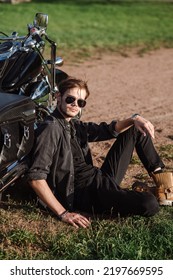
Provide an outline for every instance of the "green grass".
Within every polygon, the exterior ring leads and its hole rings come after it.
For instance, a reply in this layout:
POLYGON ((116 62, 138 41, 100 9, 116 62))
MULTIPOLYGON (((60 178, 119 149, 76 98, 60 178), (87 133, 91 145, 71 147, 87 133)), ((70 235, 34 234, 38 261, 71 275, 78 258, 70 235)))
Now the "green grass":
POLYGON ((167 160, 172 161, 173 159, 173 145, 169 144, 167 145, 161 145, 159 148, 159 153, 162 158, 165 158, 166 156, 167 160))
POLYGON ((12 209, 7 212, 1 209, 0 223, 3 224, 3 230, 1 230, 0 237, 1 244, 0 249, 0 259, 41 259, 86 260, 93 259, 97 260, 116 259, 124 260, 122 259, 145 260, 150 259, 167 260, 173 258, 173 250, 172 246, 173 242, 173 224, 172 220, 173 216, 173 208, 170 207, 166 208, 162 207, 159 214, 151 218, 134 217, 110 219, 93 219, 92 226, 88 229, 84 229, 74 230, 71 226, 65 225, 46 215, 40 213, 40 210, 36 209, 40 217, 38 224, 28 216, 28 212, 22 209, 18 212, 18 216, 20 220, 20 225, 16 225, 14 221, 10 220, 10 215, 14 217, 17 213, 12 209), (9 220, 11 225, 9 225, 9 220))
MULTIPOLYGON (((0 259, 12 260, 14 259, 35 260, 39 259, 76 260, 125 260, 146 260, 150 259, 161 260, 169 260, 173 259, 173 207, 160 207, 160 212, 153 217, 147 218, 137 216, 124 218, 122 217, 114 217, 110 215, 93 216, 91 221, 91 227, 87 229, 75 229, 71 226, 58 221, 55 217, 37 207, 35 203, 33 194, 28 186, 25 187, 24 182, 21 183, 7 189, 3 194, 3 198, 0 208, 0 259)), ((164 162, 168 162, 171 160, 167 157, 172 151, 173 145, 161 145, 160 150, 165 152, 162 154, 164 162)), ((147 178, 142 177, 137 179, 147 181, 148 175, 147 178)), ((133 161, 130 168, 133 168, 133 161)))
POLYGON ((49 14, 49 22, 47 31, 48 35, 58 43, 59 49, 59 53, 66 55, 70 53, 72 55, 78 54, 87 56, 97 51, 118 51, 123 48, 138 47, 144 50, 151 48, 157 48, 160 46, 173 47, 173 3, 168 3, 157 1, 35 1, 29 3, 23 3, 14 6, 9 4, 0 4, 1 31, 8 33, 14 31, 18 31, 20 35, 26 35, 26 23, 32 23, 36 12, 43 12, 49 14))

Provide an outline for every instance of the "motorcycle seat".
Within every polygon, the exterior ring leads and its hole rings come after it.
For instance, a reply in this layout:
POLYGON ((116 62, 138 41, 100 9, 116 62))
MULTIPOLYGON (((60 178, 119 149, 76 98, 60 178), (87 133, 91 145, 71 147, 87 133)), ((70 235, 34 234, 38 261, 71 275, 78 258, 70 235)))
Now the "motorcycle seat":
POLYGON ((5 122, 3 121, 8 121, 11 119, 15 118, 15 115, 22 115, 22 111, 23 112, 27 109, 34 110, 35 108, 35 104, 29 97, 16 95, 7 93, 0 92, 0 123, 5 122))

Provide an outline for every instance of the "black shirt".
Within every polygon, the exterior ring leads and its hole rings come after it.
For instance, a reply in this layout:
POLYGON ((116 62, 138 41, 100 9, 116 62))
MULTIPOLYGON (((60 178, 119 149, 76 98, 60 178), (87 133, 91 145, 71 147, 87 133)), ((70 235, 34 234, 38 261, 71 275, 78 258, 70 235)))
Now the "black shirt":
POLYGON ((77 141, 76 134, 74 128, 72 128, 71 141, 71 148, 73 157, 74 171, 74 188, 81 188, 89 186, 93 181, 98 169, 91 164, 87 164, 85 160, 84 156, 78 142, 77 141))

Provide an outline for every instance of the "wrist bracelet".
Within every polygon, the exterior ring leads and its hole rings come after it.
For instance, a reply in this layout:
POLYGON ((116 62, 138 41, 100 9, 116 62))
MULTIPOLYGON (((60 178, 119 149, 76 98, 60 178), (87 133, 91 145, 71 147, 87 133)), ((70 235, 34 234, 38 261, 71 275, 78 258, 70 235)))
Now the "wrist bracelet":
POLYGON ((62 220, 64 216, 65 218, 66 214, 70 211, 66 210, 64 211, 59 215, 58 216, 59 220, 62 220))

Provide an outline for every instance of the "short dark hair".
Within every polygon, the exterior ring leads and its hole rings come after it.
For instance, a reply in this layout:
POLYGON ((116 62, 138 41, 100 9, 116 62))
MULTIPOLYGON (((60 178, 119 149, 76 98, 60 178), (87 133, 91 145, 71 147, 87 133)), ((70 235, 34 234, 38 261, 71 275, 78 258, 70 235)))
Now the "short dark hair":
POLYGON ((87 82, 79 79, 77 79, 73 77, 68 77, 68 78, 60 82, 59 86, 58 84, 58 89, 61 95, 62 95, 68 90, 74 88, 84 89, 86 92, 86 98, 84 99, 87 99, 90 94, 87 84, 87 82))

